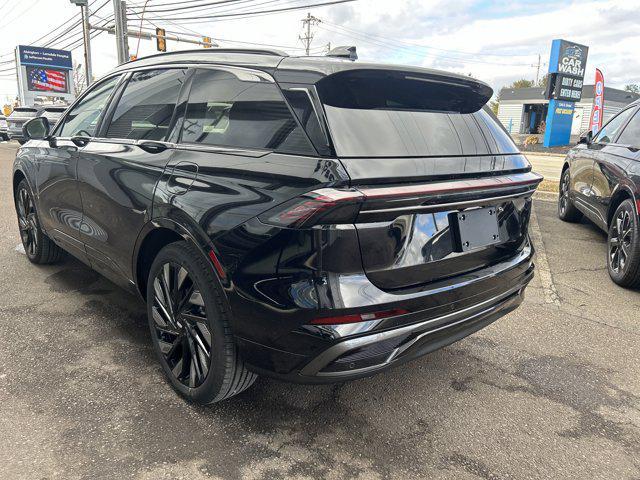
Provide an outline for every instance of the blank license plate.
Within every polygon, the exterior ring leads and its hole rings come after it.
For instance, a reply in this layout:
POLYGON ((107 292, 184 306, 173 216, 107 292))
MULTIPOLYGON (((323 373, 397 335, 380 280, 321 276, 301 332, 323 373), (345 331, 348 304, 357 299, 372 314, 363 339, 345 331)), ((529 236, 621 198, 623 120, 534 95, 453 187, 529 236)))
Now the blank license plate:
POLYGON ((458 229, 459 246, 461 251, 464 252, 500 243, 500 238, 497 217, 497 207, 485 207, 482 208, 460 212, 454 214, 458 229))

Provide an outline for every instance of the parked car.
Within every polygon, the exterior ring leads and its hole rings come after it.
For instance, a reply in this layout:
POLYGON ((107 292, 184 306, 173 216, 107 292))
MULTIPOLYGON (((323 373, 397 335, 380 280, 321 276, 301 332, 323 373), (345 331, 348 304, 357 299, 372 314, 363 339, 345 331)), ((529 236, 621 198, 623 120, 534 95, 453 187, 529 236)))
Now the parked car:
POLYGON ((51 127, 54 127, 66 108, 65 106, 45 105, 47 106, 20 107, 16 107, 7 119, 8 125, 8 135, 11 140, 16 140, 23 145, 26 140, 23 136, 22 129, 25 123, 31 119, 36 117, 43 116, 47 118, 51 127))
POLYGON ((578 222, 584 216, 608 233, 607 244, 607 266, 611 280, 624 287, 640 287, 640 232, 638 224, 638 200, 640 191, 640 119, 640 101, 635 101, 611 119, 595 136, 589 131, 568 154, 563 166, 559 189, 558 214, 561 219, 568 222, 578 222))
POLYGON ((55 262, 66 250, 115 282, 146 298, 151 337, 160 363, 173 388, 193 402, 210 403, 235 395, 251 385, 259 374, 302 383, 340 382, 378 373, 459 340, 518 307, 533 273, 533 249, 527 232, 533 192, 541 180, 486 105, 492 94, 490 86, 469 77, 428 69, 359 63, 331 58, 296 58, 274 51, 213 49, 170 53, 126 63, 87 89, 52 130, 44 117, 29 122, 25 128, 30 140, 16 155, 13 184, 22 239, 28 259, 38 264, 55 262))
POLYGON ((8 135, 11 140, 15 140, 22 144, 26 141, 23 136, 22 128, 26 122, 38 116, 38 108, 34 107, 16 107, 7 118, 8 130, 8 135))
POLYGON ((6 118, 4 115, 0 115, 0 141, 8 141, 9 139, 7 129, 8 131, 8 127, 6 118))

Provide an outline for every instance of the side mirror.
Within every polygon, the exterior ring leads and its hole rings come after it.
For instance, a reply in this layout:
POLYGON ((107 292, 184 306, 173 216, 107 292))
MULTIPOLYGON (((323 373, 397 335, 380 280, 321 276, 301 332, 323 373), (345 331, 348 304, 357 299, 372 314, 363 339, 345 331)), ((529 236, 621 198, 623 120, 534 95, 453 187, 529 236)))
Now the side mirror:
POLYGON ((592 143, 593 137, 593 133, 594 132, 590 131, 580 138, 578 142, 580 144, 584 144, 589 145, 592 143))
POLYGON ((47 139, 49 137, 50 129, 49 120, 45 117, 37 117, 28 121, 24 124, 22 129, 23 135, 28 141, 32 139, 37 140, 47 139))

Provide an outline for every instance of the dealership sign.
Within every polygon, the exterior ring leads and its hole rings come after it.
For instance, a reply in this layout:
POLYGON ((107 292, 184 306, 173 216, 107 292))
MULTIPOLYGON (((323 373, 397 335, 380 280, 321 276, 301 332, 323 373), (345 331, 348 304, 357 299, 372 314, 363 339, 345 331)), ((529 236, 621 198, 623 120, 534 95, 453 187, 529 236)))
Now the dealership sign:
POLYGON ((70 102, 74 99, 73 88, 73 77, 71 73, 73 69, 71 51, 21 45, 16 48, 16 58, 18 78, 19 94, 22 105, 32 105, 36 103, 36 98, 51 97, 70 102))
POLYGON ((544 146, 547 147, 570 144, 571 127, 575 102, 581 101, 585 71, 589 47, 562 39, 557 39, 552 42, 549 66, 549 83, 547 89, 547 96, 550 100, 545 129, 544 146))
POLYGON ((594 135, 601 129, 603 121, 604 109, 604 77, 602 73, 599 69, 596 69, 594 92, 594 100, 590 120, 590 129, 594 135))

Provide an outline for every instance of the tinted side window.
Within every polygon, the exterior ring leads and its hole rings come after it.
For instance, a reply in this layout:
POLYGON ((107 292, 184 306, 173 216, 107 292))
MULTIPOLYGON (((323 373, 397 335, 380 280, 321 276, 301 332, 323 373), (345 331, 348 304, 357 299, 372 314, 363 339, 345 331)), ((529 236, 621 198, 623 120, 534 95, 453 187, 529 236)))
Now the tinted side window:
POLYGON ((97 85, 88 92, 84 97, 69 113, 65 118, 63 126, 59 131, 58 135, 62 137, 72 137, 78 135, 89 136, 91 137, 95 135, 98 120, 112 92, 120 77, 116 76, 105 81, 97 85))
POLYGON ((617 134, 633 113, 635 109, 630 108, 623 111, 609 121, 598 133, 594 139, 594 142, 602 144, 611 143, 615 138, 617 134))
POLYGON ((167 134, 178 96, 185 79, 186 71, 182 69, 172 69, 170 70, 149 70, 137 72, 132 75, 117 106, 106 134, 107 138, 164 140, 167 134))
POLYGON ((638 111, 625 128, 618 140, 619 144, 631 146, 638 147, 640 146, 640 114, 638 111))
POLYGON ((314 155, 315 151, 294 119, 277 86, 248 73, 246 78, 241 78, 227 71, 202 69, 196 72, 189 98, 182 134, 182 142, 233 147, 267 149, 287 153, 314 155))

